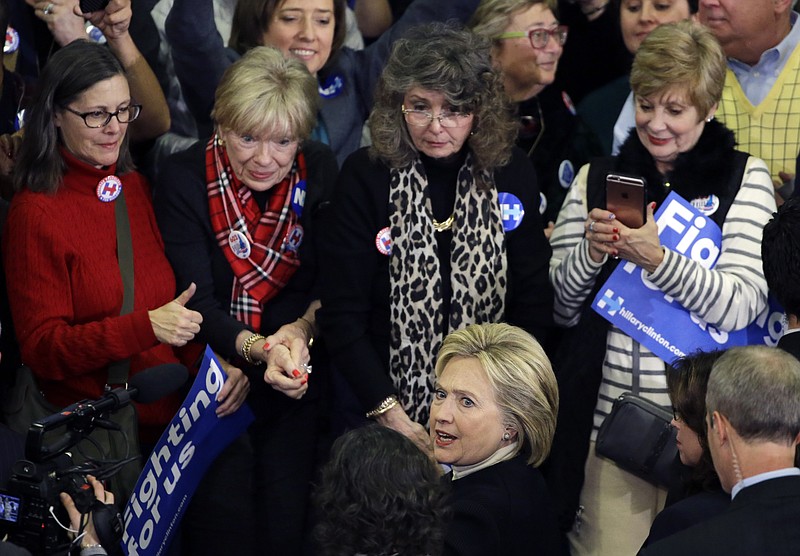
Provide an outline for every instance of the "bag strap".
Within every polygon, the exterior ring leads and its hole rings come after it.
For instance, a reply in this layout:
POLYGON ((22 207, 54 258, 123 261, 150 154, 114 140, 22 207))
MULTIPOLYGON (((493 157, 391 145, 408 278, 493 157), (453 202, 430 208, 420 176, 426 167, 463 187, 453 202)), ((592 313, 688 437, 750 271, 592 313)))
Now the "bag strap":
MULTIPOLYGON (((118 260, 123 286, 123 301, 120 316, 132 313, 134 302, 134 283, 133 252, 129 218, 123 188, 115 202, 115 214, 117 238, 117 250, 118 260)), ((127 384, 129 375, 130 359, 125 359, 111 364, 108 370, 107 386, 114 384, 127 384)))

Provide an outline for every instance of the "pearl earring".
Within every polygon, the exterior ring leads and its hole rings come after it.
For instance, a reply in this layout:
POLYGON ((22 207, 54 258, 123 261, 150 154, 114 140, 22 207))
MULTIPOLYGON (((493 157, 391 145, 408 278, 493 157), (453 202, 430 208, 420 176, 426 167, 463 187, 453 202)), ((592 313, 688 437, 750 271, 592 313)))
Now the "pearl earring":
POLYGON ((505 441, 509 441, 511 437, 510 433, 509 432, 505 432, 502 438, 505 441))

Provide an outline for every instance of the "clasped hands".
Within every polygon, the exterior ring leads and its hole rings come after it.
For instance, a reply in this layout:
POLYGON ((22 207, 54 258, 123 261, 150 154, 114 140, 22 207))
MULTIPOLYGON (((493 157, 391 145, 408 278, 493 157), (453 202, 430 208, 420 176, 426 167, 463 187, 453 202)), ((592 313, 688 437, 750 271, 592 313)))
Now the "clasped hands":
POLYGON ((650 273, 654 272, 664 259, 664 250, 660 243, 657 226, 654 215, 655 203, 650 203, 646 209, 647 218, 645 223, 642 227, 637 229, 628 227, 616 219, 615 215, 607 210, 596 208, 591 210, 584 225, 585 231, 585 237, 589 243, 589 253, 593 261, 597 263, 602 262, 605 256, 623 259, 634 263, 650 273))

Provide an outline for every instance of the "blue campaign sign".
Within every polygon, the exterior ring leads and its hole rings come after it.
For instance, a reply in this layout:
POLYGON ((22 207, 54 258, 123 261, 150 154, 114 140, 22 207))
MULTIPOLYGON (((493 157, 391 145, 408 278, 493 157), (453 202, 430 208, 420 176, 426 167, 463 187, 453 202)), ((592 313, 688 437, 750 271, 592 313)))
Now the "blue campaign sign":
POLYGON ((205 472, 221 451, 240 435, 255 418, 246 403, 234 414, 221 418, 217 417, 215 411, 219 404, 215 399, 227 378, 210 347, 206 347, 202 365, 190 392, 176 415, 169 424, 144 467, 124 514, 125 527, 122 544, 124 552, 129 556, 162 555, 166 553, 191 498, 205 472))
MULTIPOLYGON (((772 298, 767 308, 750 326, 742 330, 731 332, 720 331, 688 311, 646 279, 644 270, 630 262, 620 263, 600 290, 593 303, 593 309, 617 327, 668 363, 695 350, 723 349, 737 345, 758 344, 776 345, 782 331, 782 310, 772 298)), ((661 244, 697 262, 706 268, 712 269, 719 258, 722 235, 718 225, 672 191, 655 215, 661 244)))

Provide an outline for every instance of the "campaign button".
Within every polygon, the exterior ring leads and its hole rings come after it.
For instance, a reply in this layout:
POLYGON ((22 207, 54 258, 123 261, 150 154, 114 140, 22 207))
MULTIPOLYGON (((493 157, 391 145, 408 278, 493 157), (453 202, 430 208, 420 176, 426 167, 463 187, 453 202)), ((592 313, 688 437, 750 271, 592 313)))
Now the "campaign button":
POLYGON ((719 196, 713 195, 703 196, 694 199, 689 203, 707 217, 713 214, 719 209, 720 203, 719 196))
POLYGON ((14 127, 17 132, 24 126, 26 115, 26 110, 22 108, 17 114, 14 121, 14 127))
POLYGON ((3 50, 4 54, 10 54, 14 52, 18 49, 20 44, 20 40, 18 32, 14 29, 8 25, 6 32, 5 41, 3 50))
POLYGON ((103 202, 112 202, 118 197, 122 190, 122 182, 118 177, 111 175, 100 180, 96 189, 96 194, 99 200, 103 202))
POLYGON ((85 29, 87 35, 90 40, 96 43, 101 44, 106 44, 106 38, 102 31, 97 27, 93 25, 88 24, 85 29))
POLYGON ((306 180, 300 180, 293 188, 291 196, 291 206, 295 213, 297 214, 298 218, 302 216, 307 192, 306 180))
POLYGON ((304 229, 300 224, 296 224, 289 232, 284 242, 283 249, 291 252, 297 254, 300 246, 302 243, 304 235, 304 229))
POLYGON ((344 87, 344 78, 340 75, 336 74, 330 76, 318 86, 319 95, 325 98, 334 98, 340 95, 344 87))
POLYGON ((246 259, 250 256, 251 250, 250 242, 244 233, 239 231, 234 230, 229 233, 228 242, 231 249, 235 256, 241 259, 246 259))
POLYGON ((498 200, 500 205, 503 228, 507 233, 517 228, 522 222, 525 212, 522 202, 513 194, 501 191, 498 195, 498 200))
POLYGON ((570 160, 565 159, 560 163, 558 171, 558 177, 560 185, 565 189, 569 189, 574 179, 575 175, 574 167, 570 160))
POLYGON ((389 227, 385 227, 380 230, 376 236, 375 240, 375 244, 378 251, 382 254, 387 256, 391 256, 392 247, 391 230, 389 227))
POLYGON ((564 104, 567 109, 573 116, 577 116, 577 111, 573 102, 571 98, 566 91, 562 91, 561 96, 562 94, 562 100, 564 104))

